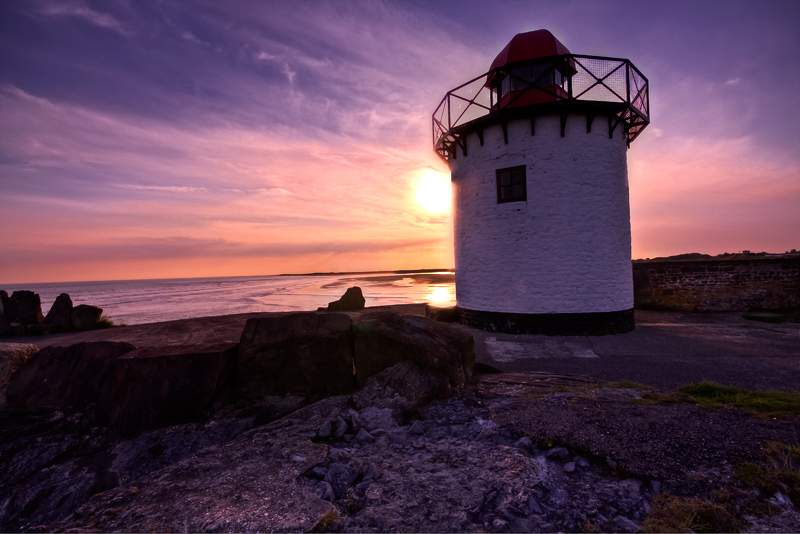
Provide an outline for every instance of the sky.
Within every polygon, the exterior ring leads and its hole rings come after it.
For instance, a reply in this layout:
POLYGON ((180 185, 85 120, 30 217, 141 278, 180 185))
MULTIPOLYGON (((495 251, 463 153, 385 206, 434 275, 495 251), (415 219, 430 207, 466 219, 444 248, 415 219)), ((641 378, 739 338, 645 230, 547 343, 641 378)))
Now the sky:
POLYGON ((452 215, 440 202, 426 202, 417 192, 446 189, 449 170, 432 150, 431 115, 447 91, 486 71, 496 55, 516 33, 547 28, 574 53, 629 58, 650 80, 651 124, 628 150, 633 258, 644 258, 692 252, 714 254, 744 250, 778 252, 800 247, 800 3, 795 1, 477 1, 250 1, 6 0, 0 3, 0 284, 454 267, 452 215))

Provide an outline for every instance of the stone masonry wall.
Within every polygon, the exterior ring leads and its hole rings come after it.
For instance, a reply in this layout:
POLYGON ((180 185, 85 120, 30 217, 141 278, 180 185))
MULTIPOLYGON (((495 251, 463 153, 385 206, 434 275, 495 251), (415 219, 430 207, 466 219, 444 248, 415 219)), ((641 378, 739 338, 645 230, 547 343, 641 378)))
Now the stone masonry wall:
POLYGON ((635 307, 643 309, 661 309, 679 311, 743 311, 760 308, 782 308, 800 305, 800 257, 747 260, 673 262, 646 261, 633 263, 634 295, 635 307))

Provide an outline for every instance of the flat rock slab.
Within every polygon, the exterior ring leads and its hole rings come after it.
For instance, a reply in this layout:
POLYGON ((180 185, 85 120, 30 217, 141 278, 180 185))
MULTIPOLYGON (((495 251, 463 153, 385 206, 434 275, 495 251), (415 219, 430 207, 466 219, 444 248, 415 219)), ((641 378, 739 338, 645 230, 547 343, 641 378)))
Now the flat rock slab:
POLYGON ((228 402, 232 402, 234 370, 239 345, 228 343, 206 346, 183 346, 149 347, 135 349, 117 358, 101 393, 99 407, 107 424, 128 434, 137 434, 141 431, 171 425, 193 422, 201 418, 205 411, 211 409, 214 402, 227 386, 229 395, 228 402))
POLYGON ((80 343, 66 347, 46 347, 37 353, 10 379, 6 395, 14 411, 28 413, 38 413, 61 409, 69 406, 76 407, 98 402, 101 390, 111 372, 116 358, 134 349, 130 343, 96 342, 94 343, 80 343))

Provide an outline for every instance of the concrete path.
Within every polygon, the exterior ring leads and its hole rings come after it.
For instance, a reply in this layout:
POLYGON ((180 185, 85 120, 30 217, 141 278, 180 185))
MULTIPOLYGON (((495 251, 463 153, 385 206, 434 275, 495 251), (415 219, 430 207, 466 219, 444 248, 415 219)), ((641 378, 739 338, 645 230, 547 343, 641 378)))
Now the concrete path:
MULTIPOLYGON (((772 389, 800 392, 800 323, 771 324, 742 319, 742 313, 722 313, 700 314, 636 311, 636 330, 627 334, 594 337, 586 336, 563 337, 496 334, 468 328, 475 338, 478 361, 507 372, 540 372, 558 375, 581 375, 609 381, 630 380, 667 389, 706 379, 724 384, 754 389, 772 389)), ((50 345, 68 345, 83 341, 127 341, 137 346, 174 345, 196 345, 237 342, 248 318, 272 314, 255 313, 191 319, 79 333, 23 338, 4 338, 7 342, 36 344, 40 348, 50 345)), ((413 304, 366 309, 362 312, 347 312, 353 314, 388 309, 411 315, 425 315, 425 304, 413 304)))
POLYGON ((469 329, 475 337, 478 361, 505 371, 518 372, 545 372, 564 375, 584 375, 610 381, 629 380, 667 389, 706 379, 723 384, 753 389, 773 389, 800 392, 800 323, 771 324, 742 319, 742 313, 695 314, 645 311, 636 311, 636 329, 631 333, 606 336, 535 336, 498 334, 469 329))

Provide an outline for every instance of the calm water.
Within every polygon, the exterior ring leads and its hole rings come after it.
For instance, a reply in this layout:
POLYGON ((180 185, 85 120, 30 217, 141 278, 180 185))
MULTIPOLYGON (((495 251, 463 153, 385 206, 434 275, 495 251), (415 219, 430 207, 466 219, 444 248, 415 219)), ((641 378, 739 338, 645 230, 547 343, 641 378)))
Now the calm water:
POLYGON ((197 317, 250 312, 313 310, 339 298, 348 287, 356 285, 362 288, 368 306, 428 302, 443 306, 455 304, 454 274, 446 272, 425 273, 300 276, 268 276, 177 279, 29 284, 7 284, 0 287, 10 294, 16 290, 31 290, 40 295, 43 312, 45 316, 59 293, 68 293, 75 304, 89 304, 98 306, 115 322, 129 325, 197 317))

